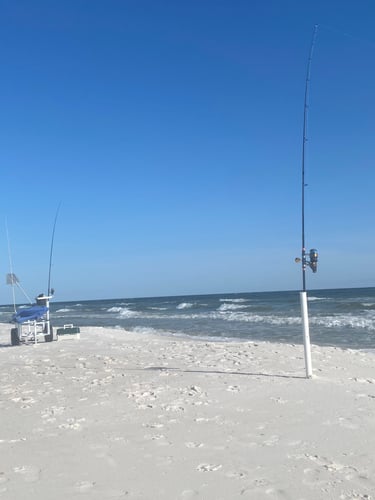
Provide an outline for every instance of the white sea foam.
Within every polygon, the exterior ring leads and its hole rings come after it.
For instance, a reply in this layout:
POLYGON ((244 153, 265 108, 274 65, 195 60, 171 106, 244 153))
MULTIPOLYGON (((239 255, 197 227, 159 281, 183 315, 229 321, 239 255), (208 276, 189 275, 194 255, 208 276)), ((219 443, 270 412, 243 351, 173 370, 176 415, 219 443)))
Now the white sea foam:
MULTIPOLYGON (((174 315, 168 315, 168 319, 183 319, 190 320, 201 319, 222 320, 231 322, 233 321, 255 323, 260 323, 276 325, 292 325, 301 323, 301 317, 283 317, 272 315, 265 316, 243 312, 225 311, 215 311, 217 312, 174 315)), ((160 315, 142 315, 142 318, 159 319, 165 319, 165 317, 160 315)))
POLYGON ((308 296, 308 301, 314 301, 329 300, 328 298, 324 297, 318 297, 312 296, 308 296))
MULTIPOLYGON (((274 314, 265 315, 259 314, 255 314, 242 310, 249 306, 234 303, 230 304, 223 303, 216 311, 209 312, 174 314, 168 314, 167 319, 170 320, 205 320, 220 320, 230 322, 244 322, 248 323, 281 326, 297 325, 301 324, 301 318, 299 315, 293 316, 281 316, 274 314)), ((329 329, 340 328, 364 329, 370 331, 375 331, 375 311, 369 311, 366 316, 357 316, 345 314, 326 316, 310 316, 309 320, 311 325, 321 326, 329 329)), ((107 312, 118 313, 119 317, 123 318, 166 319, 165 315, 159 315, 157 311, 164 308, 154 308, 156 312, 145 313, 137 312, 125 307, 111 307, 107 312)), ((195 305, 191 303, 181 303, 176 307, 181 310, 187 310, 195 305)))
POLYGON ((57 309, 56 313, 69 312, 73 311, 71 310, 73 309, 63 308, 58 310, 57 309))
MULTIPOLYGON (((129 331, 142 335, 153 335, 162 336, 175 337, 188 339, 192 336, 182 331, 173 331, 158 329, 150 327, 134 327, 129 331)), ((248 339, 241 339, 228 337, 224 335, 206 335, 194 335, 194 338, 198 340, 203 340, 207 342, 234 342, 232 341, 241 342, 248 342, 248 339)))
POLYGON ((131 331, 136 333, 149 335, 148 334, 154 335, 157 334, 159 335, 164 331, 150 327, 143 327, 139 326, 131 329, 131 331))
POLYGON ((120 312, 120 316, 123 318, 128 318, 139 317, 139 313, 138 313, 127 308, 122 308, 124 309, 120 312))
POLYGON ((121 307, 112 307, 108 309, 107 312, 121 312, 123 308, 121 307))
POLYGON ((148 309, 152 310, 156 310, 163 311, 169 309, 165 307, 149 307, 148 309))
POLYGON ((262 323, 274 325, 293 325, 301 323, 301 317, 282 317, 274 315, 269 315, 265 316, 256 314, 242 313, 231 313, 226 315, 222 315, 221 318, 227 321, 239 321, 253 323, 262 323))
MULTIPOLYGON (((120 317, 125 318, 137 317, 141 316, 137 312, 125 307, 112 307, 107 310, 107 312, 116 313, 118 313, 120 317)), ((146 316, 141 315, 144 317, 146 316)))
POLYGON ((176 307, 176 308, 181 310, 182 309, 187 309, 192 307, 195 305, 192 303, 185 302, 178 304, 176 307))
POLYGON ((248 299, 240 298, 236 299, 230 298, 222 298, 224 299, 219 299, 221 303, 222 302, 229 302, 238 303, 247 302, 250 300, 248 299))
POLYGON ((373 318, 366 318, 357 316, 345 315, 340 315, 336 316, 314 317, 310 318, 310 323, 328 328, 342 327, 357 328, 366 329, 370 331, 375 331, 375 326, 373 318))
POLYGON ((221 311, 225 311, 243 309, 250 307, 247 305, 240 304, 230 302, 232 303, 223 303, 223 304, 219 306, 218 310, 221 311))
MULTIPOLYGON (((310 324, 314 325, 323 326, 327 328, 340 328, 347 327, 355 329, 366 329, 370 331, 375 331, 375 323, 373 317, 370 316, 366 318, 365 317, 346 315, 339 315, 337 316, 313 316, 309 318, 310 324)), ((220 317, 227 321, 240 321, 254 323, 262 323, 281 326, 284 325, 296 325, 301 323, 301 318, 298 316, 292 316, 284 317, 273 315, 261 315, 242 312, 231 312, 233 313, 221 314, 220 317)))

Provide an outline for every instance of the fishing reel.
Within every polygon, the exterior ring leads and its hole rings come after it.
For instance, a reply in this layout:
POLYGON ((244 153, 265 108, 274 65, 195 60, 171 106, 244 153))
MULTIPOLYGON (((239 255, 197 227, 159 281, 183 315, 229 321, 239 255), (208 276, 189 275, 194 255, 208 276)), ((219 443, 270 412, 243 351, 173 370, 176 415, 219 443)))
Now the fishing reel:
POLYGON ((302 255, 302 259, 297 257, 294 262, 298 263, 302 261, 303 270, 305 270, 308 265, 315 274, 317 272, 318 256, 318 251, 315 249, 310 249, 309 256, 309 261, 307 258, 305 249, 303 249, 302 255))

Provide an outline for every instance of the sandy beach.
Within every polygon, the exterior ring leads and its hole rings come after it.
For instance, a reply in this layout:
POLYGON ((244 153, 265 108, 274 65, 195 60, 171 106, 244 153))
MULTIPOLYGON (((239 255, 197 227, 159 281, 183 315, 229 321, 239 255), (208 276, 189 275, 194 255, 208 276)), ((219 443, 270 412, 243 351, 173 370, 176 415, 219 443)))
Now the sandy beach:
POLYGON ((98 328, 81 328, 81 338, 12 347, 9 338, 10 325, 2 324, 0 330, 1 425, 0 430, 0 499, 144 499, 183 500, 276 499, 306 500, 329 499, 375 499, 375 354, 367 352, 312 346, 314 379, 305 379, 303 346, 257 342, 213 342, 131 333, 122 330, 98 328))

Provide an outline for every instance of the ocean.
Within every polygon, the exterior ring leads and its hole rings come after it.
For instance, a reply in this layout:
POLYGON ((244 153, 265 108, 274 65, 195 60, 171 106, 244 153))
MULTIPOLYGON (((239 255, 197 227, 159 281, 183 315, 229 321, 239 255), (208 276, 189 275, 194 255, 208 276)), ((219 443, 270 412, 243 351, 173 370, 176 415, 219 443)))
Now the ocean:
MULTIPOLYGON (((51 323, 56 327, 71 323, 77 326, 92 326, 113 327, 142 333, 151 332, 155 334, 216 340, 243 340, 281 342, 297 344, 303 343, 299 294, 298 290, 282 292, 236 293, 145 298, 132 298, 62 302, 52 301, 50 305, 51 323)), ((310 324, 310 336, 312 344, 334 346, 357 349, 375 349, 375 288, 351 288, 308 291, 308 301, 310 324)), ((0 322, 11 321, 12 306, 0 306, 0 322)))

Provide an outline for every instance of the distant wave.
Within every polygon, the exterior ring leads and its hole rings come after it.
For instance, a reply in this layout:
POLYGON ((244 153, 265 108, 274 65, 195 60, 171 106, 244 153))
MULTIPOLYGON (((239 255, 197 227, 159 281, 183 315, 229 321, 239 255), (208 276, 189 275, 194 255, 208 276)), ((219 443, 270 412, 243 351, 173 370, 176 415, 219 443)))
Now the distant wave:
POLYGON ((235 310, 248 308, 250 306, 236 303, 223 303, 223 304, 219 306, 218 310, 221 311, 235 310))
POLYGON ((176 307, 176 308, 181 310, 182 309, 188 309, 194 306, 194 304, 192 303, 185 302, 178 304, 176 307))
POLYGON ((61 308, 63 309, 56 310, 56 313, 71 312, 74 310, 66 308, 61 308))
MULTIPOLYGON (((178 320, 183 319, 189 320, 204 319, 245 322, 260 323, 278 325, 292 325, 301 323, 301 317, 282 317, 274 315, 265 316, 243 312, 225 311, 216 311, 216 312, 173 315, 174 314, 168 315, 168 319, 174 319, 178 320)), ((146 315, 142 314, 139 318, 156 319, 165 319, 165 316, 154 314, 156 315, 146 315)))
POLYGON ((329 300, 328 298, 324 297, 318 297, 312 296, 308 296, 308 301, 316 301, 325 300, 329 300))
POLYGON ((222 298, 224 299, 219 299, 221 303, 222 302, 229 302, 238 303, 247 302, 250 300, 248 299, 240 298, 236 299, 230 298, 222 298))
POLYGON ((265 316, 256 314, 244 313, 232 313, 225 315, 221 316, 221 318, 227 321, 237 321, 253 323, 262 323, 274 325, 295 325, 301 323, 301 317, 282 317, 274 315, 267 315, 265 316))
POLYGON ((121 312, 123 308, 121 307, 112 307, 108 309, 107 308, 107 312, 121 312))
POLYGON ((339 315, 337 316, 314 317, 310 318, 310 323, 328 328, 342 327, 357 328, 366 329, 370 331, 375 331, 375 326, 373 318, 366 318, 357 316, 345 315, 339 315))
POLYGON ((125 318, 137 317, 141 316, 137 312, 125 307, 112 307, 108 309, 107 312, 114 313, 118 313, 120 317, 125 318))
MULTIPOLYGON (((204 311, 198 312, 196 308, 198 304, 190 302, 182 302, 176 306, 175 312, 165 312, 167 308, 155 306, 149 306, 146 310, 140 311, 136 311, 128 307, 123 307, 115 306, 105 310, 110 314, 115 314, 118 319, 126 319, 136 318, 140 320, 155 320, 172 321, 177 320, 175 326, 177 329, 184 328, 178 321, 183 320, 193 321, 198 320, 233 322, 263 325, 271 325, 283 327, 293 326, 297 326, 301 324, 301 318, 299 313, 282 315, 275 313, 264 314, 249 310, 250 304, 245 304, 235 299, 237 302, 222 302, 216 310, 212 311, 204 311)), ((338 330, 342 328, 372 332, 375 332, 375 310, 370 308, 374 305, 366 302, 368 308, 365 314, 336 314, 317 316, 319 315, 311 315, 309 321, 312 326, 321 327, 332 330, 338 330)), ((62 313, 69 312, 69 309, 60 309, 57 313, 62 313)))

